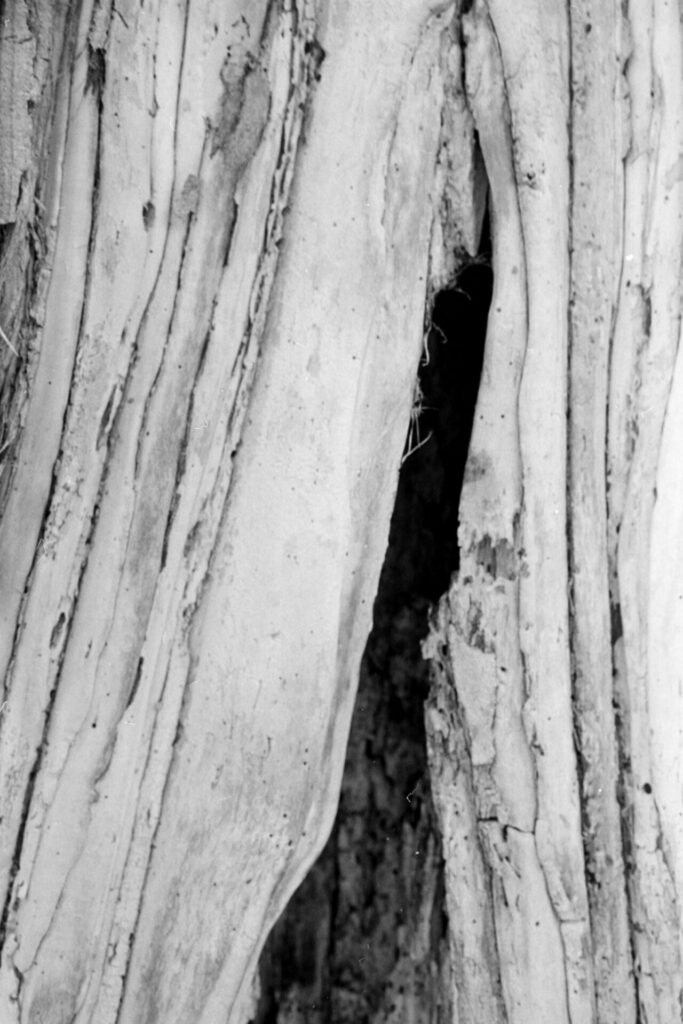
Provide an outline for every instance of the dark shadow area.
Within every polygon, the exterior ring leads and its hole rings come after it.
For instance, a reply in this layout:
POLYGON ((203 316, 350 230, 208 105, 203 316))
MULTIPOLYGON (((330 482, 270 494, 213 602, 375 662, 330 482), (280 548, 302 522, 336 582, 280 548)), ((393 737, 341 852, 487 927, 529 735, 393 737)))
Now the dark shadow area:
POLYGON ((430 677, 419 646, 427 633, 429 607, 441 597, 458 565, 458 505, 480 377, 492 280, 486 247, 480 258, 464 267, 455 287, 436 296, 425 356, 421 366, 387 550, 375 604, 373 626, 363 658, 336 824, 324 851, 289 904, 268 941, 261 960, 261 1001, 255 1024, 391 1024, 413 1019, 426 1022, 450 1020, 442 982, 447 956, 442 860, 438 833, 430 796, 423 713, 430 677))
POLYGON ((385 574, 412 593, 417 591, 434 603, 444 593, 459 562, 457 533, 459 501, 482 367, 486 325, 492 290, 492 275, 487 257, 482 256, 479 262, 471 263, 462 270, 456 287, 436 294, 426 356, 420 367, 416 402, 400 477, 383 576, 378 593, 378 603, 381 598, 385 574))

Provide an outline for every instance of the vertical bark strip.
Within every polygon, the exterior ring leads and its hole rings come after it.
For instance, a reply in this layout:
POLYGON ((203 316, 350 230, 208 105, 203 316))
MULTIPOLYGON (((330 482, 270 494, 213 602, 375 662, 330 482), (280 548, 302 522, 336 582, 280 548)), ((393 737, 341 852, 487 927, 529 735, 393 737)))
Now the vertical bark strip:
POLYGON ((538 878, 538 864, 529 863, 520 845, 532 832, 536 809, 531 758, 525 741, 521 713, 524 683, 515 624, 517 614, 514 582, 521 480, 518 441, 517 395, 526 339, 526 261, 514 173, 510 119, 497 39, 485 11, 476 7, 465 21, 467 91, 489 180, 494 282, 481 387, 461 502, 461 585, 455 585, 441 611, 442 623, 436 634, 447 640, 460 707, 453 706, 447 665, 426 718, 431 741, 432 781, 443 833, 458 1019, 506 1020, 505 1003, 547 1010, 540 977, 549 965, 541 950, 557 946, 557 931, 545 898, 544 929, 525 934, 525 922, 505 888, 512 880, 508 864, 523 861, 528 869, 520 884, 531 887, 538 878), (518 975, 510 948, 505 956, 495 956, 496 936, 503 928, 503 919, 521 947, 529 952, 518 975), (480 630, 480 622, 498 607, 503 615, 480 630), (463 754, 471 743, 470 766, 463 754), (479 837, 480 822, 488 841, 479 837), (460 679, 468 692, 460 692, 460 679))
POLYGON ((568 144, 556 127, 566 122, 567 45, 565 11, 529 3, 514 11, 514 26, 507 11, 491 4, 491 16, 478 4, 466 18, 467 76, 491 187, 495 281, 485 366, 461 508, 461 568, 441 615, 472 763, 477 832, 490 871, 504 1006, 492 1019, 589 1021, 592 1016, 593 986, 571 720, 565 544, 565 439, 568 144), (509 142, 501 125, 510 124, 509 142), (524 77, 513 73, 523 64, 524 77))
POLYGON ((609 380, 609 356, 623 254, 623 175, 624 129, 621 105, 624 32, 620 10, 589 2, 571 7, 572 168, 570 346, 568 420, 569 424, 568 527, 572 629, 571 638, 575 721, 580 770, 583 829, 595 975, 597 1021, 632 1023, 636 1012, 618 791, 618 760, 613 699, 605 463, 609 380))
POLYGON ((435 800, 442 825, 455 958, 477 967, 456 972, 457 1002, 463 1018, 610 1022, 679 1019, 681 1011, 679 613, 680 448, 679 369, 675 360, 681 326, 680 270, 682 229, 680 176, 681 36, 669 5, 509 4, 474 4, 463 20, 468 95, 490 184, 496 286, 489 321, 485 364, 461 506, 461 567, 434 620, 427 652, 434 660, 434 689, 427 711, 435 800), (500 350, 509 355, 508 377, 494 369, 500 350))
POLYGON ((612 388, 610 396, 610 532, 614 570, 613 601, 618 609, 621 636, 616 635, 615 657, 625 781, 624 802, 635 969, 641 1015, 658 1022, 678 1018, 683 1004, 683 971, 681 962, 680 821, 679 761, 680 668, 675 659, 677 604, 675 574, 677 534, 670 518, 679 487, 671 472, 672 425, 676 423, 679 378, 675 371, 681 319, 681 194, 680 173, 681 36, 677 13, 661 2, 627 7, 633 47, 625 71, 630 100, 630 141, 625 160, 625 224, 620 296, 612 349, 612 388))

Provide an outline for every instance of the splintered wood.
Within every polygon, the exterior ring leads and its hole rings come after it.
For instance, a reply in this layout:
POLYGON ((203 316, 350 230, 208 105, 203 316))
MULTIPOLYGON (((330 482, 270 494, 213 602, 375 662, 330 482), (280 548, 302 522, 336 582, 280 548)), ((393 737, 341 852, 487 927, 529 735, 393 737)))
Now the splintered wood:
MULTIPOLYGON (((54 81, 54 128, 43 182, 47 233, 39 332, 27 367, 29 399, 0 529, 1 659, 5 690, 0 726, 0 876, 5 894, 0 1009, 2 1024, 202 1024, 247 1018, 258 952, 270 927, 325 839, 334 814, 359 664, 370 624, 422 342, 443 92, 439 55, 446 14, 425 0, 404 0, 391 8, 354 1, 317 19, 309 3, 86 0, 71 8, 66 56, 54 81)), ((2 211, 17 199, 2 162, 2 211)), ((13 125, 16 165, 27 133, 13 125)), ((41 30, 25 16, 16 34, 41 30)), ((19 75, 19 53, 2 74, 19 75)))
POLYGON ((328 835, 335 811, 359 666, 370 624, 423 345, 425 309, 478 246, 488 189, 494 281, 482 378, 461 502, 459 572, 435 613, 427 646, 435 681, 426 713, 433 793, 442 832, 451 966, 446 999, 458 1024, 670 1024, 681 1019, 683 920, 683 535, 682 160, 683 76, 679 11, 673 2, 369 0, 82 0, 80 4, 0 3, 0 365, 5 372, 0 390, 0 886, 1 1024, 246 1024, 253 1012, 255 967, 266 935, 328 835))
POLYGON ((683 626, 681 483, 683 384, 680 366, 682 216, 680 139, 683 105, 678 11, 656 2, 627 8, 590 3, 535 2, 510 4, 477 2, 463 19, 466 88, 490 184, 495 289, 489 317, 484 368, 461 504, 461 567, 434 618, 426 652, 434 664, 434 685, 427 711, 433 789, 444 838, 457 1019, 565 1024, 680 1020, 682 1000, 683 867, 681 639, 683 626))

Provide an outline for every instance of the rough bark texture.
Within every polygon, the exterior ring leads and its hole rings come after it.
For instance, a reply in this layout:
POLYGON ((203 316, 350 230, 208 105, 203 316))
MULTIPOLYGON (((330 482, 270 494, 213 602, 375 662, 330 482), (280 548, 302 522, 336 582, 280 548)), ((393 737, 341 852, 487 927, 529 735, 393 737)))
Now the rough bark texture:
POLYGON ((239 1021, 249 1007, 253 971, 264 936, 330 831, 361 655, 368 632, 422 343, 443 89, 439 55, 450 16, 431 3, 320 5, 161 2, 143 5, 86 0, 52 14, 18 4, 3 39, 3 69, 12 77, 9 156, 3 165, 1 213, 32 277, 6 285, 2 313, 8 374, 3 518, 0 527, 3 705, 0 763, 1 800, 0 887, 6 893, 0 997, 3 1021, 239 1021), (48 31, 48 61, 40 61, 38 32, 48 31), (44 95, 27 121, 25 102, 44 95), (23 53, 23 19, 33 40, 23 53))
POLYGON ((678 548, 680 471, 676 356, 681 324, 681 177, 680 173, 681 39, 678 13, 666 4, 627 5, 509 4, 475 4, 463 20, 467 90, 490 183, 495 281, 483 377, 461 506, 461 569, 438 609, 428 647, 436 677, 426 716, 434 796, 444 837, 447 893, 456 962, 457 1020, 606 1022, 679 1020, 683 1004, 681 967, 680 668, 676 645, 680 627, 678 548))
MULTIPOLYGON (((425 725, 432 793, 400 814, 425 754, 420 728, 392 732, 389 692, 360 703, 335 851, 310 883, 325 910, 312 931, 311 982, 332 999, 320 1020, 439 1020, 553 1024, 671 1023, 683 1012, 683 813, 681 809, 681 351, 681 33, 677 6, 665 0, 599 4, 586 0, 482 0, 454 5, 431 0, 169 0, 19 1, 0 5, 0 360, 0 675, 0 890, 3 894, 0 1018, 8 1024, 242 1024, 257 1012, 296 1022, 301 991, 278 980, 277 954, 271 954, 271 1006, 256 1010, 254 975, 264 940, 331 831, 360 664, 371 619, 423 345, 425 314, 478 244, 488 187, 494 281, 482 379, 461 500, 458 571, 435 613, 425 650, 434 667, 425 725), (402 840, 355 883, 350 868, 369 819, 370 832, 387 822, 402 840), (361 999, 363 972, 335 986, 370 934, 373 983, 361 999), (366 880, 388 909, 355 906, 366 880), (406 857, 413 845, 425 852, 415 872, 406 857), (346 861, 348 886, 329 881, 346 861), (340 957, 324 958, 334 936, 340 957)), ((428 595, 415 593, 389 616, 403 657, 367 652, 365 672, 399 685, 399 704, 417 714, 423 669, 416 648, 428 595)))
MULTIPOLYGON (((681 320, 681 36, 677 12, 667 4, 618 5, 475 2, 461 20, 464 86, 490 188, 494 278, 484 368, 461 504, 459 571, 435 614, 425 651, 434 663, 434 680, 426 716, 432 792, 442 836, 451 961, 451 1020, 468 1021, 617 1023, 680 1020, 683 1010, 681 966, 680 588, 681 424, 677 358, 681 320)), ((338 1010, 291 1016, 286 985, 278 1021, 338 1021, 338 1010)), ((409 994, 402 1005, 403 1019, 432 1019, 429 1003, 409 994)), ((440 972, 439 946, 431 946, 433 971, 440 972)), ((349 763, 344 789, 353 787, 354 769, 349 763)), ((349 814, 342 796, 338 828, 349 814)))
POLYGON ((452 1020, 452 993, 441 843, 430 796, 423 713, 429 686, 429 667, 420 650, 427 631, 429 606, 442 592, 457 564, 457 510, 482 360, 491 273, 484 256, 460 274, 456 288, 440 292, 434 303, 428 346, 418 374, 421 411, 409 428, 387 551, 374 608, 373 625, 363 660, 335 828, 327 847, 293 899, 268 942, 261 964, 262 997, 257 1019, 260 1024, 396 1022, 447 1022, 452 1020), (457 344, 466 334, 468 345, 457 344))

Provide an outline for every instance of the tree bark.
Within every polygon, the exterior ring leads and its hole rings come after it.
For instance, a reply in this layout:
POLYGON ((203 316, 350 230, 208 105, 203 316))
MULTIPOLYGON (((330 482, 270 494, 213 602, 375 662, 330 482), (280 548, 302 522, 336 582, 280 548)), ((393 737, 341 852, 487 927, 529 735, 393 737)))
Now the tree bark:
MULTIPOLYGON (((680 486, 681 163, 681 34, 677 11, 664 0, 629 5, 537 0, 486 3, 224 0, 86 0, 70 5, 20 0, 0 6, 0 320, 4 377, 0 399, 0 661, 4 687, 0 731, 0 890, 3 894, 0 1017, 9 1024, 163 1024, 347 1019, 666 1024, 681 1017, 681 903, 680 486), (412 731, 380 791, 404 851, 416 841, 426 862, 399 871, 410 909, 371 933, 380 944, 401 924, 395 954, 373 965, 373 999, 353 1001, 365 975, 357 969, 344 1001, 302 1011, 276 962, 288 928, 269 949, 271 1006, 257 1008, 256 966, 266 937, 328 838, 337 805, 349 727, 410 422, 416 422, 416 378, 438 293, 453 288, 478 249, 488 201, 494 279, 481 380, 460 504, 456 572, 434 614, 424 652, 433 669, 424 725, 412 731), (428 772, 431 786, 414 808, 403 791, 428 772)), ((317 992, 328 998, 333 970, 322 967, 339 889, 338 855, 330 853, 310 884, 329 911, 311 925, 317 992)), ((410 644, 402 674, 418 676, 418 693, 400 698, 409 715, 419 714, 423 666, 416 649, 434 593, 405 597, 410 644)), ((352 738, 344 793, 357 795, 372 768, 352 738)), ((334 835, 360 845, 369 795, 353 829, 342 816, 334 835)), ((353 930, 338 964, 359 957, 353 930)))
POLYGON ((675 1020, 681 1014, 680 810, 680 704, 671 641, 677 596, 670 546, 677 547, 673 515, 681 473, 671 463, 676 427, 676 357, 680 332, 681 191, 677 171, 681 92, 681 39, 674 12, 659 3, 622 11, 589 3, 571 5, 568 22, 560 6, 527 4, 512 10, 494 2, 465 16, 466 80, 491 187, 495 284, 481 390, 461 505, 461 571, 440 606, 429 647, 437 672, 427 715, 433 788, 444 840, 459 1019, 557 1022, 675 1020))

